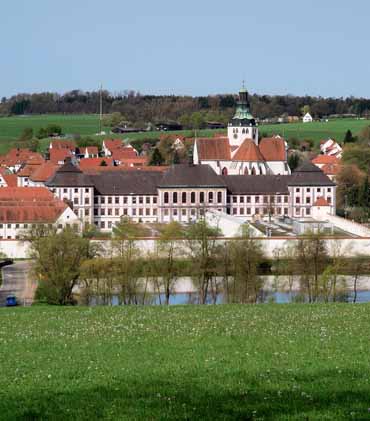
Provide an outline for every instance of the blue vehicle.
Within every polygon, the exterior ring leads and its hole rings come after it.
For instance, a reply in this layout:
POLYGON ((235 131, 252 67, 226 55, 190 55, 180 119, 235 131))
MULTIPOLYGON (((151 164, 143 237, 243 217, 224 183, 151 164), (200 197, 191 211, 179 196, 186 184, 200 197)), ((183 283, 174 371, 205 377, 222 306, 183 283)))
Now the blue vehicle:
POLYGON ((8 307, 17 306, 17 300, 15 295, 9 295, 8 297, 7 295, 6 302, 6 306, 8 307))

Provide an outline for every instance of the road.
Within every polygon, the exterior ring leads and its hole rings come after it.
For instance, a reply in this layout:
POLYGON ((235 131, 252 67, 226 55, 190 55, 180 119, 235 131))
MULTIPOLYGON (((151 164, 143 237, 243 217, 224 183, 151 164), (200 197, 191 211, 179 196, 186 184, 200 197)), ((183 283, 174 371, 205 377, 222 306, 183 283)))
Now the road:
POLYGON ((19 304, 22 305, 30 305, 33 300, 35 288, 35 282, 32 282, 30 275, 31 263, 30 261, 21 261, 2 268, 2 284, 0 288, 0 306, 4 306, 6 302, 6 297, 9 295, 15 295, 19 304))

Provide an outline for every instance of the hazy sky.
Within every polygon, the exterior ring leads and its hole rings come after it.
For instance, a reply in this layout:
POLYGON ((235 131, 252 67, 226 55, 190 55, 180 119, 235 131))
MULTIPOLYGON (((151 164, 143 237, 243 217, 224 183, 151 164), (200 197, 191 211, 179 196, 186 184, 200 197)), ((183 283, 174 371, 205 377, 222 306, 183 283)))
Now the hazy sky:
POLYGON ((56 91, 61 93, 73 89, 94 90, 103 82, 105 88, 114 92, 132 89, 145 93, 153 93, 202 95, 237 91, 243 78, 252 93, 336 96, 370 96, 370 32, 369 28, 370 0, 228 0, 42 0, 0 0, 0 97, 22 92, 56 91))

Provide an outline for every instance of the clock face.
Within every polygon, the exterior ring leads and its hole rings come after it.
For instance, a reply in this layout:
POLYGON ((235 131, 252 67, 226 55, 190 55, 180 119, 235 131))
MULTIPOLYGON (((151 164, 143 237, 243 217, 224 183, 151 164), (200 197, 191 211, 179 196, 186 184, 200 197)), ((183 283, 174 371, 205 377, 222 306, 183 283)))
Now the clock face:
POLYGON ((234 139, 237 139, 238 135, 236 134, 234 134, 234 139))

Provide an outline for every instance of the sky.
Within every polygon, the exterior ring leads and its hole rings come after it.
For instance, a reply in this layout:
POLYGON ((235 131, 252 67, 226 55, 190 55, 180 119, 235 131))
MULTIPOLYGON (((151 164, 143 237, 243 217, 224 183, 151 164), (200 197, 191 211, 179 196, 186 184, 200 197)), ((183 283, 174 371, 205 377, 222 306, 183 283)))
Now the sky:
POLYGON ((344 97, 349 96, 370 97, 370 32, 368 28, 370 1, 366 0, 182 0, 25 0, 9 1, 1 0, 0 25, 0 97, 8 97, 16 93, 49 91, 63 93, 73 89, 97 90, 101 82, 106 90, 118 93, 130 88, 146 94, 202 95, 237 92, 243 79, 250 93, 267 94, 284 94, 344 97))

